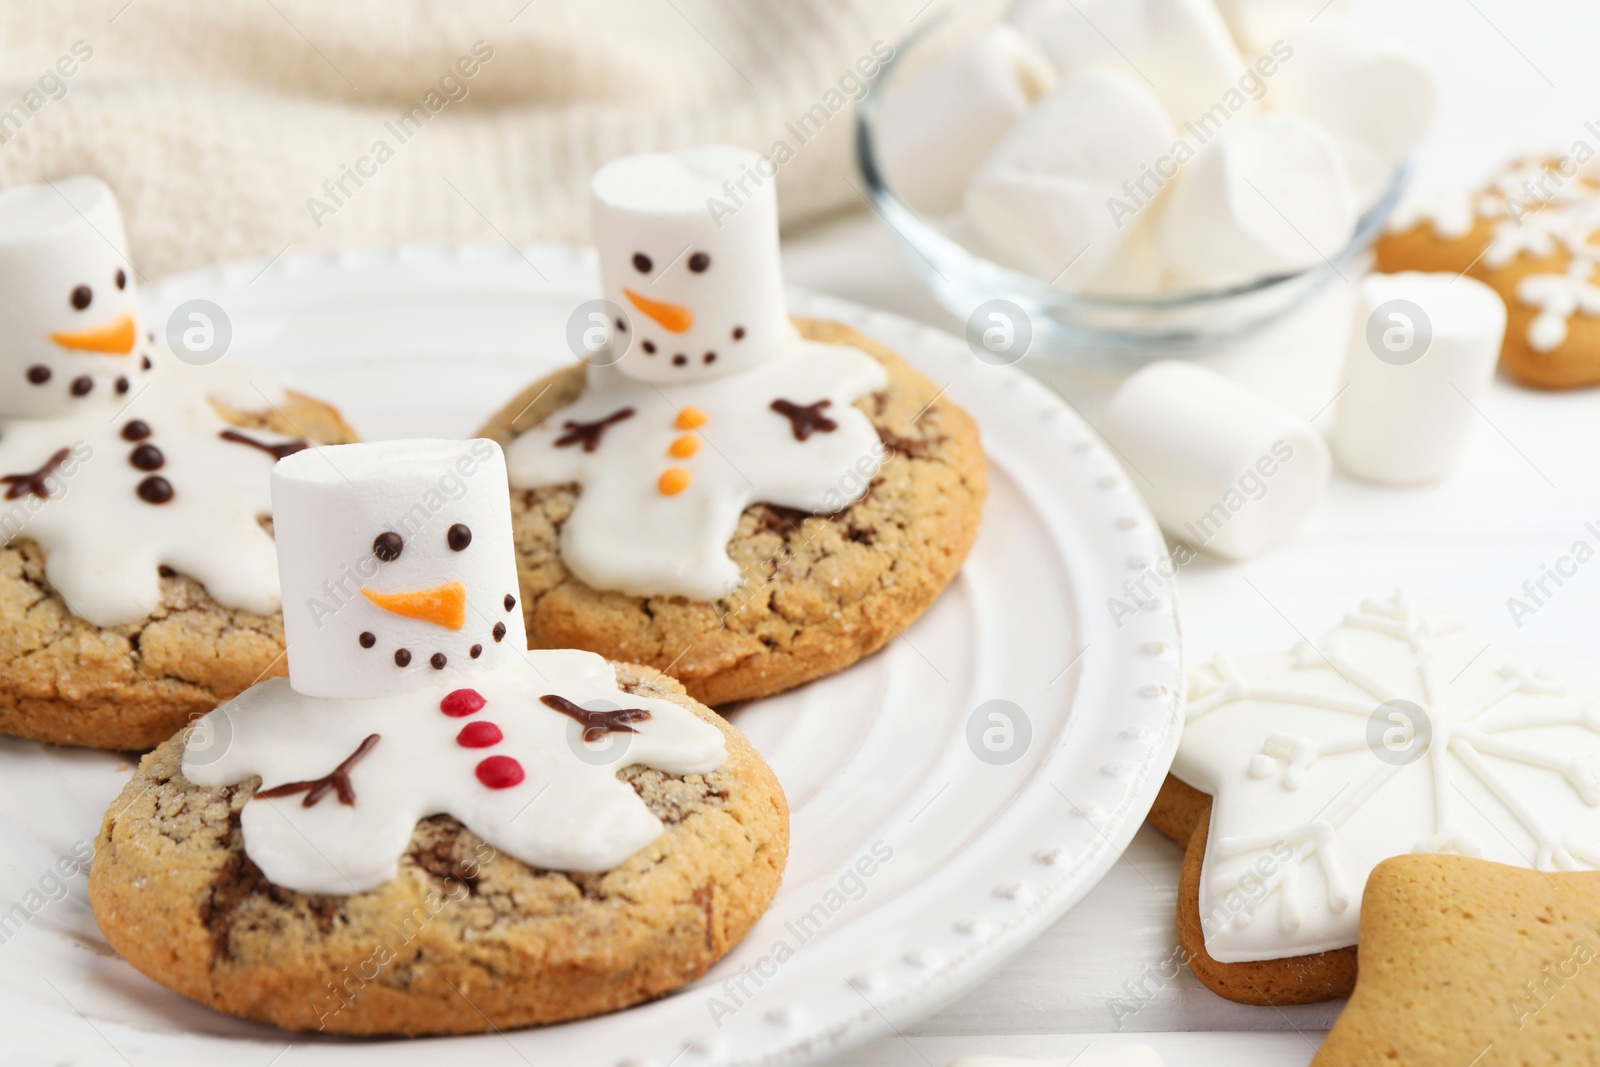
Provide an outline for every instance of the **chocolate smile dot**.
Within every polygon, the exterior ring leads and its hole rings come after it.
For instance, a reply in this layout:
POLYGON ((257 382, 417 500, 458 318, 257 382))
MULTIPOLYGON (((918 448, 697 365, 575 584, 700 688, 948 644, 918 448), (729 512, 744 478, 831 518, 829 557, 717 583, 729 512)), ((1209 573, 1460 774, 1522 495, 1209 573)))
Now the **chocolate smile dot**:
POLYGON ((129 461, 135 468, 145 471, 154 471, 160 469, 164 464, 164 454, 157 446, 150 444, 141 444, 130 453, 129 461))
POLYGON ((653 355, 656 351, 656 345, 651 341, 647 340, 642 343, 643 350, 648 354, 653 355))
POLYGON ((115 382, 115 390, 119 395, 127 393, 130 387, 129 380, 124 376, 119 376, 115 382))
POLYGON ((142 420, 135 419, 126 424, 122 431, 122 437, 128 441, 141 441, 151 436, 152 431, 148 424, 142 420))
POLYGON ((88 376, 79 376, 73 380, 70 387, 70 391, 73 396, 83 396, 88 394, 93 389, 94 383, 92 378, 88 376))
POLYGON ((689 358, 684 354, 680 353, 673 356, 672 363, 676 366, 682 366, 687 364, 689 358))
POLYGON ((701 252, 696 252, 689 257, 688 264, 690 270, 697 273, 703 272, 709 268, 711 262, 710 257, 707 253, 701 252))
POLYGON ((492 637, 497 642, 502 641, 506 634, 507 629, 504 623, 496 623, 492 631, 492 637))
POLYGON ((127 277, 124 270, 118 269, 114 279, 115 285, 118 290, 126 289, 127 277))
POLYGON ((484 647, 480 644, 475 644, 470 648, 469 653, 470 657, 475 660, 481 656, 484 647))
POLYGON ((154 343, 156 339, 156 335, 154 331, 147 331, 147 339, 149 343, 154 343))
POLYGON ((639 273, 649 273, 652 268, 652 261, 648 256, 642 253, 635 253, 632 259, 632 264, 639 273))
POLYGON ((458 523, 451 526, 447 532, 447 542, 450 549, 457 552, 465 550, 472 542, 472 534, 470 528, 463 524, 458 523))
POLYGON ((732 332, 732 338, 737 341, 743 339, 746 333, 744 326, 736 326, 732 332))
POLYGON ((447 657, 442 653, 434 653, 430 659, 430 664, 434 670, 441 670, 447 665, 447 657))
POLYGON ((707 351, 702 358, 703 363, 708 364, 712 363, 716 360, 717 356, 714 351, 707 351))
POLYGON ((382 562, 390 562, 396 559, 401 555, 404 545, 403 539, 398 534, 391 531, 386 531, 375 538, 372 547, 372 554, 382 562))
POLYGON ((164 504, 172 500, 175 494, 170 482, 163 477, 156 475, 152 475, 142 480, 138 485, 136 490, 139 497, 146 502, 155 505, 164 504))
POLYGON ((627 325, 624 319, 619 318, 614 321, 618 332, 627 332, 627 325))
POLYGON ((49 381, 52 376, 52 371, 48 366, 42 365, 33 365, 28 370, 26 374, 28 381, 35 385, 41 385, 49 381))
MULTIPOLYGON (((141 363, 142 369, 147 371, 152 368, 152 362, 147 354, 141 357, 141 363)), ((152 342, 154 339, 152 335, 152 342)))
POLYGON ((504 606, 506 611, 512 611, 516 604, 516 598, 508 593, 504 599, 504 606))
POLYGON ((408 650, 401 648, 394 653, 394 661, 396 665, 403 668, 410 664, 412 656, 408 650))
POLYGON ((362 632, 358 639, 361 647, 368 649, 374 647, 376 640, 375 635, 370 632, 362 632))
POLYGON ((73 289, 70 298, 71 303, 74 308, 80 310, 86 309, 92 301, 92 291, 87 285, 80 285, 73 289))

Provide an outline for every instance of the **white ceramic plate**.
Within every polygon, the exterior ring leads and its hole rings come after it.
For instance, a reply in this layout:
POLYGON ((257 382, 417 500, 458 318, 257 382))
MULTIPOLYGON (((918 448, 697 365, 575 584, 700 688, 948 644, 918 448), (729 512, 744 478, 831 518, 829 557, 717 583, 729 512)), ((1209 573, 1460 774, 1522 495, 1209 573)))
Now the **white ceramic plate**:
MULTIPOLYGON (((302 1065, 473 1062, 587 1067, 811 1063, 925 1015, 973 985, 1082 898, 1111 865, 1139 825, 1172 759, 1180 731, 1180 647, 1175 610, 1166 598, 1117 625, 1106 602, 1163 550, 1159 534, 1132 487, 1092 433, 1051 391, 1014 369, 982 364, 954 337, 838 301, 796 295, 794 311, 851 323, 900 352, 978 419, 991 463, 991 492, 979 541, 961 576, 931 611, 882 652, 845 673, 739 710, 733 717, 777 771, 792 805, 792 855, 779 898, 751 935, 704 979, 668 998, 600 1019, 526 1032, 408 1043, 295 1038, 218 1015, 157 987, 109 953, 88 909, 82 875, 56 881, 51 868, 92 836, 131 767, 120 757, 0 741, 0 902, 23 906, 9 927, 0 915, 0 1049, 49 1048, 52 1063, 302 1065)), ((589 254, 567 248, 413 248, 247 264, 174 278, 146 292, 151 324, 160 330, 171 308, 196 297, 214 301, 232 321, 232 358, 341 405, 363 436, 465 435, 530 380, 571 359, 564 340, 568 314, 597 290, 589 254)))

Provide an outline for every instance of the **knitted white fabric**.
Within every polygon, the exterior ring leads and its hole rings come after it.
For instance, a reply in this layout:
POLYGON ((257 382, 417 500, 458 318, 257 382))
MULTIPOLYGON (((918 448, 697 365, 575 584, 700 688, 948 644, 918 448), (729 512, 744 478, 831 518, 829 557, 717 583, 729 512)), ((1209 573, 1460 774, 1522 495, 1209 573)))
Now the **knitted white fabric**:
POLYGON ((7 0, 0 8, 0 187, 87 172, 104 178, 120 196, 140 272, 160 274, 194 265, 296 249, 416 241, 587 240, 587 178, 600 163, 626 152, 710 142, 736 143, 769 154, 780 140, 792 155, 778 170, 779 194, 786 224, 859 203, 864 189, 853 165, 853 112, 864 78, 940 0, 883 0, 7 0))

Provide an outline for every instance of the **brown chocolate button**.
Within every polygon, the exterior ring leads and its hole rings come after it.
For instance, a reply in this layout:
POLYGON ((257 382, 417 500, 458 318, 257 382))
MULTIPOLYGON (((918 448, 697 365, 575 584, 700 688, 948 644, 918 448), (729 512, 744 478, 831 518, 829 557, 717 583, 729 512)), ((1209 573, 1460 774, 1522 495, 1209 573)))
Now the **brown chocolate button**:
POLYGON ((408 650, 401 648, 396 651, 394 655, 394 661, 397 666, 401 667, 405 667, 410 664, 412 656, 408 650))
POLYGON ((52 378, 52 372, 49 367, 41 364, 30 366, 26 373, 27 379, 31 384, 40 385, 47 383, 52 378))
POLYGON ((75 378, 71 384, 70 391, 73 396, 82 396, 86 395, 92 391, 94 383, 92 378, 86 375, 75 378))
POLYGON ((140 498, 148 503, 156 505, 164 504, 172 500, 175 494, 173 487, 168 480, 158 475, 151 475, 140 482, 137 488, 137 492, 140 498))
POLYGON ((122 437, 129 442, 141 441, 151 436, 152 431, 148 424, 142 420, 135 419, 126 424, 122 431, 122 437))
POLYGON ((160 469, 164 464, 164 454, 157 446, 150 444, 141 444, 130 453, 129 461, 135 468, 145 471, 154 471, 160 469))

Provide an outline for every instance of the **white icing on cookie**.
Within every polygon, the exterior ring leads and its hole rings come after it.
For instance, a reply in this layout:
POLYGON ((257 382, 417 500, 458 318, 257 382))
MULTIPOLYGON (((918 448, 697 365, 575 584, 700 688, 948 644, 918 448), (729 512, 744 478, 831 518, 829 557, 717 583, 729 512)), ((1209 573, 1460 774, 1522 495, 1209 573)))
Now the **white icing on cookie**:
POLYGON ((591 186, 603 289, 619 309, 627 352, 614 366, 592 365, 580 400, 513 442, 506 451, 512 484, 522 489, 579 482, 581 494, 561 533, 562 560, 578 578, 597 589, 713 600, 737 590, 743 579, 725 550, 743 511, 757 501, 807 511, 837 511, 860 499, 880 465, 883 449, 872 423, 851 405, 888 384, 884 367, 854 347, 802 341, 786 316, 779 259, 776 201, 771 180, 760 180, 761 158, 743 149, 715 147, 624 157, 601 168, 591 186))
POLYGON ((1190 679, 1188 721, 1172 773, 1215 798, 1199 896, 1207 949, 1221 963, 1284 958, 1350 946, 1357 941, 1360 895, 1372 868, 1385 858, 1417 851, 1447 851, 1550 871, 1600 868, 1600 704, 1509 660, 1447 614, 1424 609, 1403 597, 1364 604, 1319 644, 1236 661, 1223 653, 1190 679))
POLYGON ((171 355, 152 345, 139 348, 158 361, 151 372, 131 369, 128 393, 120 395, 111 383, 98 383, 69 414, 51 418, 0 418, 1 528, 6 541, 25 537, 37 542, 46 555, 46 576, 73 613, 102 628, 122 625, 148 618, 160 604, 159 569, 164 566, 199 581, 220 605, 268 615, 279 607, 278 576, 272 541, 259 522, 269 511, 268 477, 276 457, 264 449, 292 443, 290 438, 264 431, 236 429, 219 417, 208 401, 202 373, 176 374, 170 369, 171 355), (258 443, 261 447, 222 437, 224 433, 258 443))
POLYGON ((1530 275, 1519 281, 1516 292, 1519 300, 1524 304, 1538 309, 1538 313, 1528 327, 1527 335, 1529 346, 1538 352, 1547 353, 1560 347, 1567 340, 1570 318, 1579 312, 1587 316, 1600 316, 1600 290, 1592 282, 1595 262, 1586 258, 1575 258, 1565 274, 1530 275))
POLYGON ((469 689, 419 688, 368 699, 317 699, 298 694, 281 678, 258 684, 204 718, 188 739, 183 775, 200 786, 228 786, 260 775, 262 792, 322 781, 344 765, 348 774, 319 790, 312 784, 269 799, 258 795, 245 805, 240 821, 246 853, 275 885, 307 893, 354 894, 393 880, 418 820, 443 813, 453 816, 497 849, 536 868, 595 873, 615 868, 661 835, 665 827, 617 772, 636 764, 677 775, 710 773, 727 760, 722 732, 674 702, 621 692, 610 664, 590 652, 531 651, 473 676, 469 689), (612 725, 635 732, 610 732, 586 742, 584 723, 540 701, 550 695, 601 713, 613 712, 612 725))
POLYGON ((852 406, 857 399, 887 386, 887 374, 879 363, 854 348, 799 340, 751 370, 701 383, 655 386, 595 369, 580 400, 508 446, 507 457, 512 485, 525 488, 578 482, 582 491, 560 534, 562 560, 576 576, 593 587, 639 595, 682 595, 694 600, 714 600, 737 589, 743 580, 726 547, 744 510, 757 501, 810 512, 837 512, 860 498, 881 463, 882 445, 868 417, 852 406), (791 419, 771 407, 779 399, 813 409, 834 426, 799 438, 791 419), (593 452, 570 440, 575 425, 592 424, 629 408, 634 414, 606 426, 593 452), (672 495, 662 492, 659 482, 669 468, 688 473, 689 485, 672 495), (686 436, 704 443, 688 459, 671 456, 674 441, 686 436), (691 408, 705 415, 697 430, 681 429, 680 415, 691 408))

